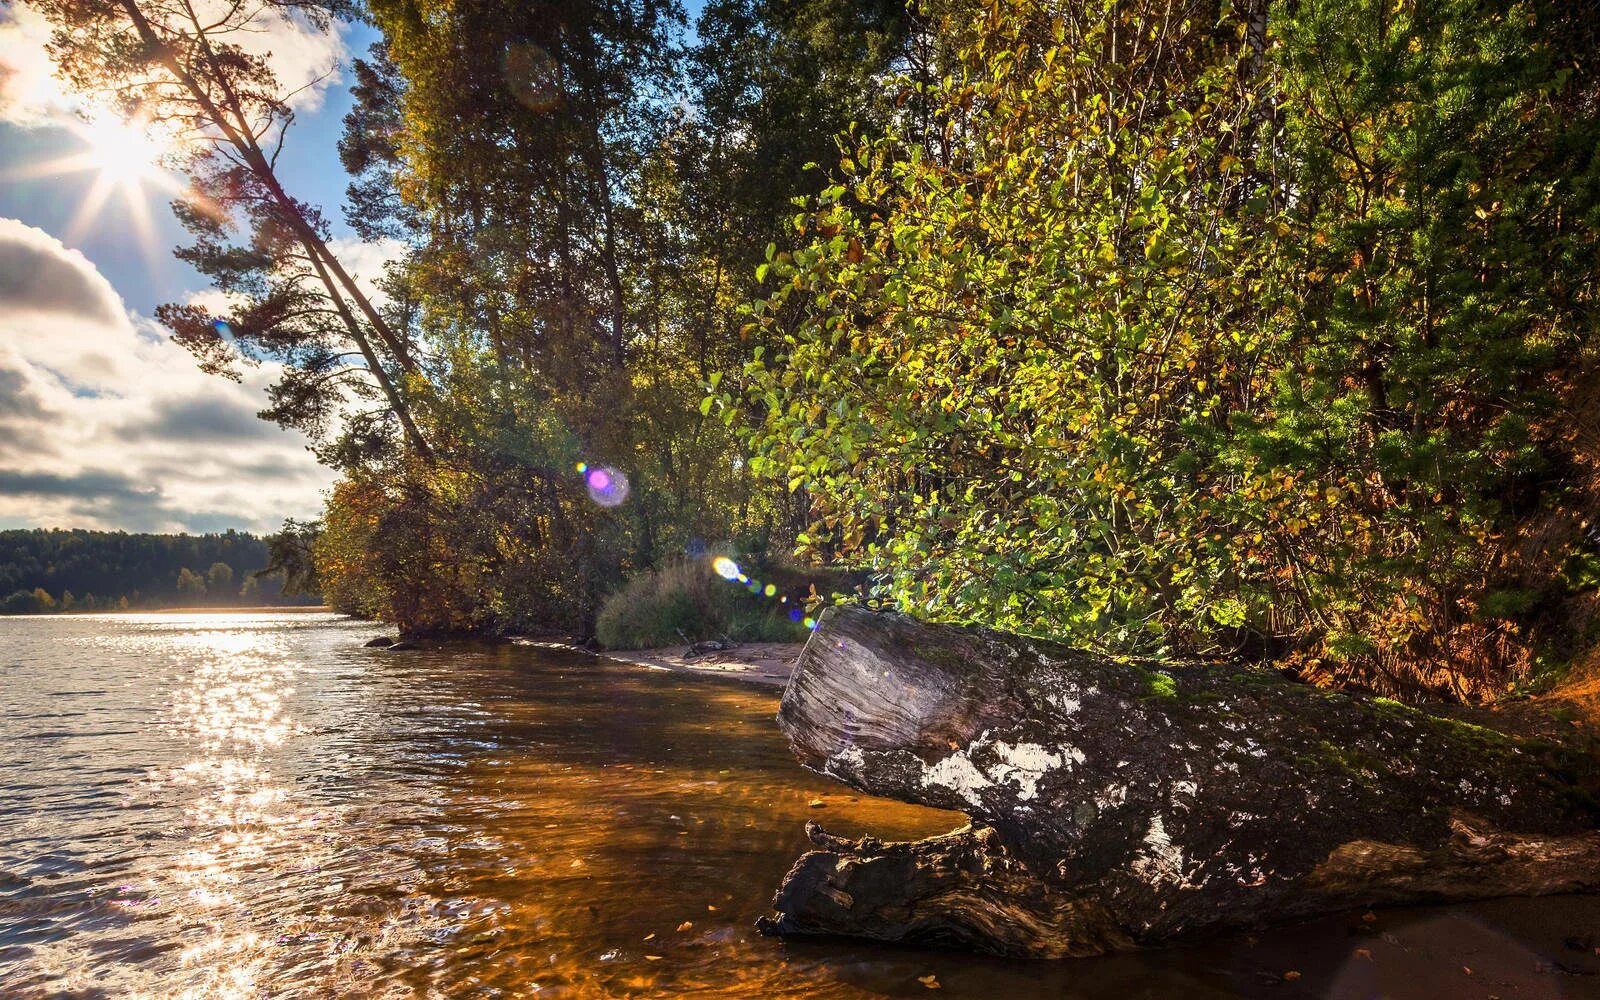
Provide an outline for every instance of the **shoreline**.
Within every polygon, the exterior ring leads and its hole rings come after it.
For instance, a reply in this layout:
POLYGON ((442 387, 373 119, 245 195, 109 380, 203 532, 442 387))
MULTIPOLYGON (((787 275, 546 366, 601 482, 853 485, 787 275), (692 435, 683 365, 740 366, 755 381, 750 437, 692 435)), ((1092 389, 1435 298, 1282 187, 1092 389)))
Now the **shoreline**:
POLYGON ((619 663, 658 671, 781 688, 787 685, 804 643, 759 642, 742 644, 733 650, 713 652, 693 657, 686 655, 687 646, 623 651, 594 651, 566 642, 525 638, 511 638, 514 645, 581 653, 619 663))
POLYGON ((61 610, 38 612, 0 613, 0 620, 7 618, 28 618, 121 615, 156 615, 270 613, 331 613, 334 609, 325 605, 296 605, 201 606, 189 607, 129 608, 106 608, 61 610))

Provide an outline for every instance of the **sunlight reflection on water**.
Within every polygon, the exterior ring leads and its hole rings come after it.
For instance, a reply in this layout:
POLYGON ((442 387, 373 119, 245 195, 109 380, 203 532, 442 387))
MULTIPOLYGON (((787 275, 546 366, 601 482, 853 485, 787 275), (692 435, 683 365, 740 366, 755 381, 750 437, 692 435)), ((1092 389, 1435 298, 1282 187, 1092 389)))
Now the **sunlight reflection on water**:
MULTIPOLYGON (((854 794, 795 765, 772 721, 778 692, 664 675, 513 646, 399 654, 360 648, 375 629, 319 614, 89 616, 0 620, 0 830, 0 996, 232 998, 590 996, 862 997, 927 995, 919 977, 936 974, 946 996, 1297 996, 1262 975, 1292 963, 1327 982, 1398 996, 1435 996, 1441 976, 1461 976, 1454 959, 1405 965, 1406 942, 1351 940, 1339 924, 1090 962, 1029 964, 839 943, 791 943, 762 939, 750 929, 790 862, 804 850, 803 821, 821 816, 836 832, 912 836, 948 829, 955 817, 854 794)), ((1520 995, 1559 996, 1546 975, 1520 995)), ((1506 968, 1532 953, 1507 937, 1506 968)), ((1497 924, 1483 916, 1475 942, 1489 941, 1497 924)), ((1561 901, 1541 900, 1539 913, 1567 914, 1561 901)))
MULTIPOLYGON (((776 950, 747 929, 797 845, 795 836, 820 782, 780 789, 739 781, 765 762, 796 772, 769 732, 775 694, 693 685, 510 649, 405 657, 360 648, 372 629, 313 614, 231 615, 106 615, 21 622, 7 705, 33 750, 0 758, 0 778, 27 801, 5 813, 30 817, 0 860, 8 886, 0 916, 0 993, 199 997, 550 994, 648 990, 678 976, 700 988, 764 978, 771 959, 719 966, 723 948, 776 950), (659 910, 640 912, 635 891, 654 868, 676 884, 654 886, 654 903, 696 915, 704 933, 642 948, 643 923, 666 935, 659 910), (669 973, 658 963, 684 948, 697 957, 669 973)), ((885 802, 866 811, 921 820, 926 812, 885 802)))

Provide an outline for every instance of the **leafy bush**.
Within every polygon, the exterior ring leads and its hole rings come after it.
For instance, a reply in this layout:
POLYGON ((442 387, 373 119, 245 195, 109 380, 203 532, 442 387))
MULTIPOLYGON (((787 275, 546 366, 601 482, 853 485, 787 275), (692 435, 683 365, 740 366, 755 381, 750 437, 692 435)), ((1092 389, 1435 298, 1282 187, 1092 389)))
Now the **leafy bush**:
POLYGON ((755 596, 738 583, 720 578, 713 570, 709 559, 679 561, 636 575, 603 603, 597 621, 597 638, 611 649, 637 649, 676 645, 689 641, 726 637, 735 641, 801 641, 807 635, 805 627, 790 620, 787 613, 805 593, 785 592, 790 603, 780 604, 777 597, 755 596))
POLYGON ((704 404, 745 429, 752 469, 804 497, 813 522, 799 538, 802 554, 861 563, 882 574, 882 596, 930 618, 969 618, 1136 654, 1269 656, 1315 680, 1480 699, 1504 692, 1546 655, 1566 656, 1600 595, 1564 567, 1600 507, 1595 411, 1596 230, 1600 230, 1600 79, 1590 66, 1594 21, 1557 2, 1317 0, 1275 6, 1264 25, 1233 4, 1216 20, 1173 0, 1018 1, 985 5, 953 72, 934 85, 905 81, 902 100, 927 100, 933 127, 845 139, 836 181, 794 218, 803 242, 760 265, 772 295, 750 305, 755 359, 704 404))
POLYGON ((1233 548, 1210 498, 1229 414, 1268 389, 1261 357, 1276 345, 1257 318, 1274 313, 1270 241, 1259 238, 1277 219, 1243 150, 1219 137, 1245 127, 1251 111, 1239 96, 1236 52, 1196 31, 1182 60, 1158 44, 1136 58, 1090 57, 1115 49, 1117 36, 1145 37, 1166 22, 1160 0, 1128 6, 1095 0, 1059 22, 1034 5, 996 5, 971 34, 960 72, 909 95, 927 99, 944 144, 929 144, 919 134, 848 138, 838 181, 794 220, 807 242, 760 267, 774 293, 752 305, 752 339, 769 346, 706 407, 746 418, 752 470, 806 492, 814 522, 799 539, 803 555, 862 563, 882 574, 885 596, 918 614, 1041 631, 1139 653, 1227 646, 1249 609, 1246 596, 1217 585, 1233 548))

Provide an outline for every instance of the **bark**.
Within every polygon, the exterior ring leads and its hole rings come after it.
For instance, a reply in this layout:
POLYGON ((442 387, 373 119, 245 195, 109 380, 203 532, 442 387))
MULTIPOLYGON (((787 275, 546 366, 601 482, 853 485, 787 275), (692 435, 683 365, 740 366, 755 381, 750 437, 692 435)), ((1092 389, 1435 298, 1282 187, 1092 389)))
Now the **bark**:
POLYGON ((967 813, 971 827, 909 845, 844 840, 808 826, 814 845, 785 878, 762 929, 775 933, 845 935, 1041 958, 1086 955, 1152 943, 1203 929, 1272 922, 1358 906, 1594 890, 1600 887, 1600 816, 1593 756, 1571 747, 1512 736, 1377 699, 1320 690, 1265 673, 1211 665, 1162 666, 1107 658, 1053 643, 973 628, 922 624, 900 615, 837 607, 827 611, 800 658, 778 715, 802 764, 866 792, 967 813))

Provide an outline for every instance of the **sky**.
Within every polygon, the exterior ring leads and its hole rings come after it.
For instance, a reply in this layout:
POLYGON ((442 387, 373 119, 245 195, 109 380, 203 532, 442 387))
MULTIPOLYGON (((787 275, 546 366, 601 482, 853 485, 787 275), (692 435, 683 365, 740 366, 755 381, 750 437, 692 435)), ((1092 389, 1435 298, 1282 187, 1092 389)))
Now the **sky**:
MULTIPOLYGON (((25 4, 0 6, 0 527, 82 527, 134 531, 275 531, 286 517, 314 517, 334 473, 315 462, 303 437, 258 419, 272 368, 254 369, 241 385, 203 374, 151 317, 162 302, 205 301, 207 281, 170 254, 186 237, 168 208, 172 193, 154 179, 112 191, 94 211, 95 189, 107 179, 94 166, 47 170, 48 163, 83 155, 93 144, 84 139, 80 104, 55 77, 47 52, 48 26, 25 4)), ((339 25, 330 35, 282 22, 259 36, 282 81, 298 83, 329 75, 295 99, 296 118, 279 169, 289 192, 322 207, 348 262, 365 277, 381 268, 382 248, 358 247, 341 220, 346 182, 335 146, 350 100, 345 66, 376 38, 370 27, 339 25)))

